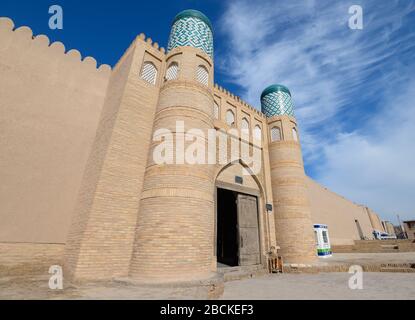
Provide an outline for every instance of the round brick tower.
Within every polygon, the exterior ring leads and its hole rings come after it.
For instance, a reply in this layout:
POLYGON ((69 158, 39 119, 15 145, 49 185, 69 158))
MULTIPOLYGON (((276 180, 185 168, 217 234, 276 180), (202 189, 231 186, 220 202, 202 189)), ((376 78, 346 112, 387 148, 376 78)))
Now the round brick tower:
POLYGON ((296 120, 294 116, 291 94, 287 87, 280 85, 273 85, 264 90, 261 96, 262 111, 268 118, 268 125, 270 132, 269 150, 271 170, 271 177, 275 217, 277 241, 285 263, 310 263, 316 260, 316 250, 309 201, 306 187, 305 174, 296 120))
POLYGON ((212 276, 212 268, 214 233, 214 166, 206 164, 207 154, 203 155, 196 151, 197 147, 207 148, 208 130, 213 128, 213 77, 214 73, 213 58, 213 35, 211 23, 205 15, 195 10, 186 10, 177 15, 173 22, 166 59, 166 70, 164 84, 161 88, 154 124, 154 140, 149 155, 137 224, 135 242, 130 270, 130 277, 150 281, 168 281, 202 279, 212 276), (155 157, 162 144, 174 139, 174 146, 166 149, 165 153, 174 152, 173 161, 160 164, 155 157), (165 136, 166 131, 173 133, 170 139, 165 136), (196 129, 189 135, 184 135, 192 129, 196 129))

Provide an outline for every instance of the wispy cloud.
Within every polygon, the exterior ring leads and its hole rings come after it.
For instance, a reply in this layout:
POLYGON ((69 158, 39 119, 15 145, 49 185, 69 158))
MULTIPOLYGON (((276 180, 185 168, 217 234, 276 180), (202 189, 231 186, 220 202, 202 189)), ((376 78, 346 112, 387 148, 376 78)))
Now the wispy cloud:
POLYGON ((415 22, 414 1, 359 1, 364 11, 364 30, 349 30, 348 25, 349 16, 348 9, 355 1, 265 1, 260 3, 244 0, 234 0, 229 3, 221 20, 220 34, 227 39, 228 46, 219 48, 219 69, 228 76, 228 80, 243 88, 242 96, 250 103, 257 106, 261 91, 271 83, 283 83, 291 89, 296 106, 296 114, 301 127, 305 161, 313 173, 314 178, 355 201, 367 204, 387 216, 396 213, 415 217, 415 173, 398 174, 401 167, 410 170, 415 167, 415 144, 411 140, 415 135, 415 103, 413 75, 415 71, 415 34, 412 29, 415 22))
POLYGON ((367 134, 362 134, 357 130, 350 133, 339 133, 334 142, 323 146, 324 154, 326 159, 317 177, 323 184, 354 200, 369 205, 394 221, 398 213, 405 219, 415 218, 415 93, 415 80, 413 80, 399 96, 391 95, 384 104, 390 107, 366 122, 365 126, 371 128, 367 134))

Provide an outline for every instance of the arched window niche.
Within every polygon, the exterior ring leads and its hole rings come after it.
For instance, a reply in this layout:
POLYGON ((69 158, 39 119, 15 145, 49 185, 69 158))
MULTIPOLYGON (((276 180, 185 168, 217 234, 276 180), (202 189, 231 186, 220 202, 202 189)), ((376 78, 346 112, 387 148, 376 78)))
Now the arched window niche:
POLYGON ((259 141, 262 140, 262 130, 260 126, 258 125, 256 125, 254 129, 254 138, 259 141))
POLYGON ((298 133, 296 128, 293 128, 292 131, 292 133, 294 141, 298 141, 299 140, 298 137, 298 133))
POLYGON ((271 142, 281 141, 281 131, 279 127, 273 127, 271 130, 271 142))
POLYGON ((197 69, 196 76, 197 81, 206 86, 208 86, 209 82, 209 73, 206 67, 202 65, 199 65, 197 69))
POLYGON ((232 112, 234 111, 228 110, 226 114, 226 121, 227 125, 232 126, 235 124, 235 114, 232 112))
POLYGON ((157 74, 158 72, 156 67, 152 62, 146 61, 148 62, 144 62, 141 73, 141 79, 142 79, 151 84, 154 85, 156 84, 157 74))
POLYGON ((179 68, 179 64, 176 62, 171 62, 166 72, 166 81, 175 80, 178 78, 179 68))
POLYGON ((219 120, 220 116, 220 108, 217 102, 215 100, 214 105, 214 119, 219 120))

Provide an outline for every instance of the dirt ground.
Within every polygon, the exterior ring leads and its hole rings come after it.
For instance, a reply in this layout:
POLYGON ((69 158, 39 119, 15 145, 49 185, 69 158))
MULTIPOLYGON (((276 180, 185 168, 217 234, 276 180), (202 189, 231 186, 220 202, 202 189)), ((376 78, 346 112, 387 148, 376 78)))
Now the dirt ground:
MULTIPOLYGON (((221 299, 230 300, 252 300, 263 299, 268 300, 307 299, 320 300, 329 299, 342 300, 371 299, 406 299, 415 300, 415 273, 363 273, 363 290, 351 290, 348 285, 351 275, 346 273, 323 273, 319 274, 294 274, 274 275, 225 283, 225 292, 221 299)), ((95 299, 135 299, 141 300, 164 299, 172 300, 191 299, 203 299, 196 289, 150 288, 142 288, 118 283, 106 284, 97 284, 79 288, 70 287, 60 291, 53 291, 48 288, 48 279, 43 277, 35 279, 16 278, 0 279, 0 299, 80 299, 84 300, 95 299)))
MULTIPOLYGON (((368 299, 372 300, 395 299, 405 299, 415 300, 415 273, 363 273, 363 290, 350 290, 349 285, 349 280, 352 275, 347 273, 294 274, 270 275, 250 279, 226 282, 224 294, 221 299, 232 300, 252 300, 263 299, 267 300, 306 299, 321 300, 328 299, 343 300, 368 299)), ((95 299, 104 299, 151 300, 155 299, 170 300, 204 299, 205 295, 196 288, 167 288, 141 287, 120 282, 108 283, 97 283, 79 287, 65 285, 64 290, 50 290, 48 284, 50 275, 46 274, 42 276, 32 277, 7 277, 0 278, 0 300, 29 299, 80 299, 84 300, 95 299)), ((318 264, 322 265, 341 264, 354 264, 358 265, 392 263, 415 263, 415 253, 399 253, 363 254, 354 253, 350 254, 337 254, 329 259, 320 259, 318 264)))

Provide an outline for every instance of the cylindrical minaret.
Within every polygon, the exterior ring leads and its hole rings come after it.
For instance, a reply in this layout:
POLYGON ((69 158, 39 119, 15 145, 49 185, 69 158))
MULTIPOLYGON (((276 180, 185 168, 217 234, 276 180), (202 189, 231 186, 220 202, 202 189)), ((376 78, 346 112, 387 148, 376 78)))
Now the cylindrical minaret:
POLYGON ((208 130, 213 128, 213 70, 213 36, 211 24, 206 16, 196 10, 187 10, 177 15, 173 22, 166 59, 167 70, 164 84, 161 89, 153 130, 155 138, 149 156, 136 231, 136 236, 130 272, 132 278, 148 281, 188 280, 208 278, 212 273, 212 266, 214 238, 214 166, 205 164, 208 155, 202 156, 196 150, 198 146, 207 149, 208 130), (159 164, 154 157, 160 149, 161 143, 166 143, 168 139, 162 132, 166 133, 166 129, 173 134, 174 147, 165 149, 166 153, 174 151, 174 163, 159 164), (193 132, 194 138, 184 140, 184 133, 192 129, 200 130, 193 132), (196 156, 196 165, 192 160, 192 156, 196 156))
POLYGON ((305 179, 305 174, 296 120, 294 116, 291 94, 287 87, 280 85, 273 85, 264 90, 261 96, 262 111, 268 118, 268 125, 270 133, 269 149, 275 218, 277 243, 281 248, 281 253, 286 263, 312 263, 316 258, 316 251, 310 207, 305 179))

